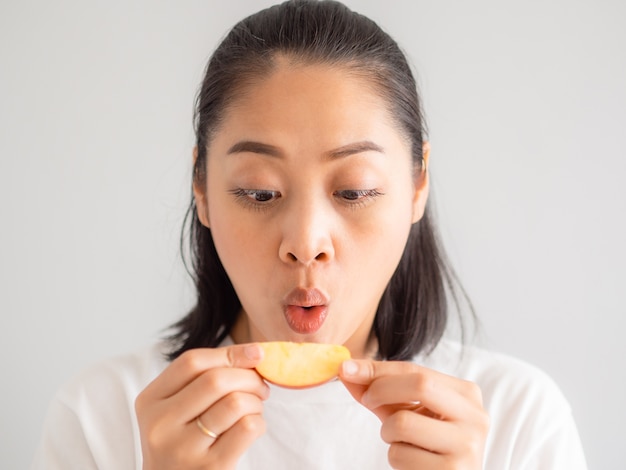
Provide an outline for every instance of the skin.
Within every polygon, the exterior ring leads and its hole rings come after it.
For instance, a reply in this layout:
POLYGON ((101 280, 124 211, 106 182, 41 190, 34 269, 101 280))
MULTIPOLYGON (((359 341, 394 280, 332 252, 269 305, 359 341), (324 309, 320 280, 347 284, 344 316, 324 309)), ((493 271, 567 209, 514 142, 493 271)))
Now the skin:
MULTIPOLYGON (((480 469, 488 425, 478 386, 410 363, 372 360, 376 345, 370 333, 378 302, 402 255, 411 225, 422 217, 428 194, 428 173, 414 170, 408 141, 398 129, 384 101, 364 78, 352 75, 345 69, 320 65, 295 65, 282 58, 272 74, 254 84, 229 108, 208 149, 207 180, 193 186, 200 221, 211 230, 218 253, 243 306, 242 311, 231 335, 237 346, 188 351, 173 362, 136 400, 145 468, 233 468, 243 452, 266 430, 261 413, 269 388, 252 368, 261 360, 262 350, 253 343, 274 340, 311 341, 346 345, 355 359, 344 363, 339 377, 355 399, 381 419, 381 438, 389 444, 389 462, 395 468, 480 469), (282 313, 282 300, 295 287, 318 288, 329 298, 328 315, 322 326, 314 333, 298 334, 290 329, 282 313), (220 438, 215 439, 200 432, 195 422, 196 417, 220 438), (234 151, 232 147, 243 141, 256 143, 234 151), (408 409, 418 401, 420 409, 408 409)), ((430 150, 426 143, 423 154, 427 160, 430 150)))
POLYGON ((355 79, 346 80, 346 72, 319 67, 288 67, 286 63, 253 90, 227 113, 225 122, 209 147, 206 187, 197 187, 196 197, 200 221, 211 229, 217 251, 242 304, 243 311, 233 335, 237 342, 278 340, 311 341, 346 345, 354 357, 365 357, 372 323, 379 300, 401 257, 411 225, 421 217, 428 190, 427 178, 420 174, 414 182, 408 142, 396 131, 383 101, 370 91, 368 85, 355 79), (297 334, 291 330, 280 313, 282 300, 296 287, 318 288, 330 298, 328 316, 320 330, 311 335, 297 334), (275 146, 276 156, 260 151, 228 152, 240 141, 252 141, 275 146), (338 156, 330 156, 362 142, 371 142, 383 151, 356 151, 338 156), (376 191, 382 195, 347 200, 341 190, 376 191), (251 196, 234 197, 232 191, 239 188, 265 191, 251 196), (261 195, 273 198, 261 204, 253 198, 261 195))

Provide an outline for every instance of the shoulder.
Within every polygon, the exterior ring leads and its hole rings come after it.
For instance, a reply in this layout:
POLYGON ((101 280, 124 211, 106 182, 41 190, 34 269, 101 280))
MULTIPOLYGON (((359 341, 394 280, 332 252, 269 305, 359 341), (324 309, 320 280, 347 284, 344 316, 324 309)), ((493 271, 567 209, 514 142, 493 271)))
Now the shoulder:
POLYGON ((168 365, 164 354, 164 344, 159 343, 133 353, 101 361, 83 370, 61 387, 49 405, 38 449, 32 466, 37 469, 88 468, 140 468, 141 455, 138 430, 134 408, 134 401, 139 392, 168 365))
POLYGON ((81 371, 60 388, 57 397, 60 401, 71 403, 106 400, 110 403, 112 397, 124 397, 133 398, 140 391, 166 367, 167 363, 164 353, 165 349, 164 343, 159 342, 132 353, 121 355, 97 362, 81 371))
POLYGON ((481 389, 485 406, 495 422, 504 415, 509 422, 515 418, 529 420, 544 416, 569 416, 571 412, 570 406, 556 382, 541 369, 527 362, 508 355, 472 346, 465 346, 453 341, 443 340, 432 353, 421 360, 424 365, 462 379, 476 383, 481 389))
POLYGON ((561 468, 582 469, 586 468, 584 456, 569 402, 553 379, 541 369, 522 360, 503 354, 444 340, 430 355, 416 360, 423 365, 462 379, 476 383, 482 391, 484 406, 490 417, 491 425, 487 444, 485 468, 561 468))
POLYGON ((486 402, 496 402, 502 399, 510 402, 517 398, 523 397, 525 401, 536 399, 543 401, 552 399, 568 409, 569 405, 555 381, 541 369, 523 360, 504 354, 472 346, 464 346, 456 342, 444 339, 431 354, 421 359, 421 364, 462 379, 474 382, 480 386, 486 402))

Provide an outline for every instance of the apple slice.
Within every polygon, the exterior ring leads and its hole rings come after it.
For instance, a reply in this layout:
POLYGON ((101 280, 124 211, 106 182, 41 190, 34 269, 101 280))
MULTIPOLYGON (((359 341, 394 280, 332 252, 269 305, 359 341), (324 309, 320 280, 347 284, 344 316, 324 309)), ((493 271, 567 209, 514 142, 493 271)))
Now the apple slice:
POLYGON ((350 359, 350 352, 346 347, 338 345, 313 343, 278 342, 269 342, 259 343, 264 351, 264 358, 256 367, 257 372, 269 382, 287 388, 304 388, 320 385, 331 380, 337 376, 340 364, 344 361, 350 359))

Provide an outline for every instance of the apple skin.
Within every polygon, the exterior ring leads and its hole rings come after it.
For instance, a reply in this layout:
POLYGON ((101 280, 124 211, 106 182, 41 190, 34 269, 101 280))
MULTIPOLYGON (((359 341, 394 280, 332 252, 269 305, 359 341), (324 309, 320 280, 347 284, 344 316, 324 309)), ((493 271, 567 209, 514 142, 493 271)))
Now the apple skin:
POLYGON ((281 341, 263 342, 258 344, 264 349, 264 358, 255 368, 262 377, 269 382, 285 388, 300 389, 321 385, 334 379, 338 374, 341 363, 350 358, 350 352, 345 346, 319 343, 300 343, 281 341))

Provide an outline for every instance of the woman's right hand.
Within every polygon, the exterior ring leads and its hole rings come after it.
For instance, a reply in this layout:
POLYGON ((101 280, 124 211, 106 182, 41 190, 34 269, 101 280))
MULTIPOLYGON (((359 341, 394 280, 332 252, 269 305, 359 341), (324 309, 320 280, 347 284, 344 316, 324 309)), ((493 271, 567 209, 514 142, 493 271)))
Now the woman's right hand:
POLYGON ((253 368, 261 361, 263 352, 257 344, 248 344, 212 349, 206 348, 190 350, 178 357, 152 382, 137 397, 135 405, 140 431, 144 470, 184 468, 189 469, 229 469, 235 467, 240 457, 251 444, 265 432, 265 423, 262 416, 262 403, 269 395, 269 388, 253 368), (208 431, 217 434, 217 439, 206 434, 197 423, 197 418, 208 431))

